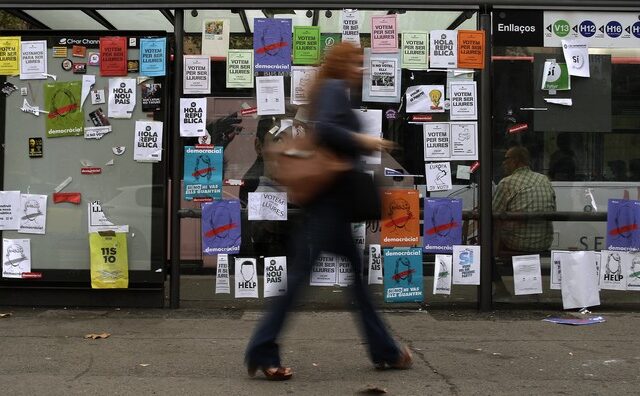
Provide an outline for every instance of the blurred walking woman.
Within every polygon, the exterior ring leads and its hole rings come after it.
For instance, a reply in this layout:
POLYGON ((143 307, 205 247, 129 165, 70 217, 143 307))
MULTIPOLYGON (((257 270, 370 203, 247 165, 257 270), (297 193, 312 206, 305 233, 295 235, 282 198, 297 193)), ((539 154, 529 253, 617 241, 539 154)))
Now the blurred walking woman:
MULTIPOLYGON (((276 300, 257 327, 248 345, 245 358, 249 373, 252 377, 260 369, 269 380, 286 380, 292 378, 293 369, 282 365, 277 340, 286 316, 320 252, 334 253, 348 258, 356 275, 354 283, 350 288, 359 308, 363 332, 366 339, 370 357, 375 367, 381 369, 387 367, 401 369, 409 368, 413 362, 409 348, 398 345, 392 338, 385 324, 375 310, 367 288, 361 277, 361 258, 352 236, 350 222, 353 205, 349 200, 350 172, 344 172, 332 185, 304 207, 302 229, 295 233, 292 248, 292 272, 289 277, 287 294, 276 300)), ((358 133, 360 126, 349 99, 349 89, 360 89, 363 58, 360 49, 345 41, 333 47, 327 54, 318 74, 318 78, 310 90, 309 116, 315 124, 316 139, 320 145, 356 165, 361 154, 390 147, 390 141, 358 133)))

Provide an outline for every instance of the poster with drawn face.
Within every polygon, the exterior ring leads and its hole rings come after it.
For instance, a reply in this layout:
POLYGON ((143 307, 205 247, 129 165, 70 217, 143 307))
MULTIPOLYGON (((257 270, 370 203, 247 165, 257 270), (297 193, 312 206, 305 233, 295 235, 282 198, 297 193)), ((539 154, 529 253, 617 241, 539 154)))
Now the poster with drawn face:
POLYGON ((255 258, 241 258, 237 257, 235 260, 235 298, 258 298, 258 278, 256 260, 255 258))
POLYGON ((462 200, 449 198, 424 198, 424 213, 423 250, 427 253, 452 253, 453 245, 458 245, 462 243, 462 200))
POLYGON ((640 229, 639 225, 640 219, 640 201, 633 200, 608 199, 607 224, 607 231, 606 242, 607 250, 626 251, 636 251, 640 250, 640 229))
POLYGON ((419 219, 420 215, 419 200, 419 194, 417 190, 387 190, 383 192, 382 203, 381 238, 381 244, 383 247, 394 246, 416 246, 419 242, 419 219))
POLYGON ((290 72, 291 63, 292 19, 254 18, 254 33, 253 37, 255 72, 290 72))
POLYGON ((241 236, 240 207, 240 201, 236 200, 220 200, 202 204, 201 226, 202 230, 202 252, 206 255, 212 255, 221 253, 230 254, 236 254, 240 252, 241 236))
POLYGON ((20 227, 18 231, 19 233, 40 234, 45 234, 46 228, 47 204, 47 195, 21 194, 20 209, 21 209, 20 218, 20 227))
POLYGON ((421 248, 396 248, 396 249, 383 249, 384 265, 384 302, 422 302, 424 299, 424 293, 422 253, 421 248))
POLYGON ((31 262, 30 239, 9 239, 3 238, 2 255, 2 260, 3 264, 2 269, 2 278, 22 278, 22 274, 25 273, 31 272, 31 262))

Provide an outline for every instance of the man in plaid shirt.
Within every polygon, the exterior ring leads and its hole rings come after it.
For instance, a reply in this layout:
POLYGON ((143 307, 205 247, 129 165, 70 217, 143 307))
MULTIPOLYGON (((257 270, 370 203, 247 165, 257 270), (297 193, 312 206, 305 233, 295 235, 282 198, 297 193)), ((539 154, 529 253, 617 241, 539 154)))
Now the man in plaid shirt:
MULTIPOLYGON (((525 147, 518 146, 510 148, 506 153, 503 165, 506 176, 498 184, 493 200, 493 212, 551 212, 556 210, 555 193, 548 179, 545 175, 531 171, 529 167, 529 152, 525 147)), ((497 229, 500 239, 500 246, 497 250, 507 250, 527 252, 536 252, 549 249, 553 239, 553 227, 551 221, 541 220, 524 220, 522 221, 503 221, 497 224, 497 229)))

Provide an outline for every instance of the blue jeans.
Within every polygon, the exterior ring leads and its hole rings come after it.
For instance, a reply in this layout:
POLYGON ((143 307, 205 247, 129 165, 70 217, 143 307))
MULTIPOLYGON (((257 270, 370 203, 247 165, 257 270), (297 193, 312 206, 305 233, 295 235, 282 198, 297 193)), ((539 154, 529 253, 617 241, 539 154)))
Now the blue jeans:
POLYGON ((399 359, 400 349, 391 336, 384 322, 375 310, 370 295, 361 275, 362 260, 353 239, 344 198, 337 189, 333 189, 306 208, 301 231, 294 233, 294 238, 291 270, 288 279, 288 290, 286 294, 274 300, 269 309, 255 330, 246 351, 245 361, 248 366, 263 367, 281 367, 279 347, 276 341, 285 321, 287 312, 291 307, 302 286, 308 278, 310 271, 320 252, 333 253, 346 257, 351 263, 356 275, 354 284, 349 287, 359 309, 362 328, 368 344, 369 355, 373 363, 394 363, 399 359))

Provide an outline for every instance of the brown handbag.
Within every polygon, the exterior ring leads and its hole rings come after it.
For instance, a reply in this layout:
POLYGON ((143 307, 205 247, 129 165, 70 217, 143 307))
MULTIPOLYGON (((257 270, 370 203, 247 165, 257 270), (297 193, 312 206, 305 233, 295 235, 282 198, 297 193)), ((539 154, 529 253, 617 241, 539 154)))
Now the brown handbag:
POLYGON ((324 146, 317 144, 312 133, 308 133, 303 137, 287 139, 276 148, 265 154, 275 163, 275 173, 274 180, 286 187, 289 201, 298 205, 303 206, 311 202, 334 183, 340 173, 345 172, 353 168, 352 162, 348 159, 343 158, 324 146))

